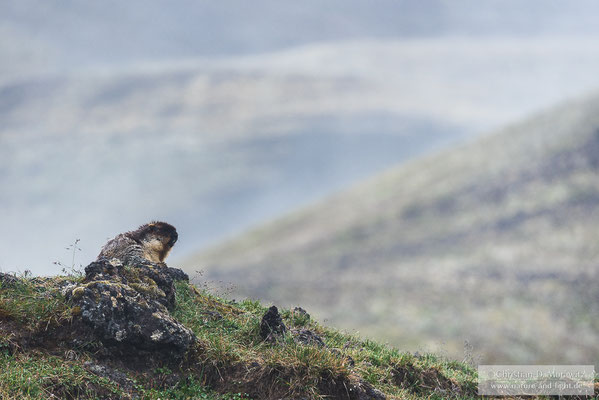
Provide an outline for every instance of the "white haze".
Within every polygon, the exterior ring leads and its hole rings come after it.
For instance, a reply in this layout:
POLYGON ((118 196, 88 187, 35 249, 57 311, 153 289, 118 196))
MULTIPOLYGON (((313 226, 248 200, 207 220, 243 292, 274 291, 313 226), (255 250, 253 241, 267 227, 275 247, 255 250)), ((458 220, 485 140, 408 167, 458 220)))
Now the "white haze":
POLYGON ((287 3, 272 1, 241 2, 41 2, 4 1, 0 25, 0 213, 0 269, 52 274, 61 269, 52 262, 72 263, 66 245, 81 238, 76 264, 91 262, 106 238, 152 219, 165 219, 179 228, 180 240, 171 256, 174 263, 192 252, 326 195, 398 163, 502 126, 557 102, 599 89, 599 43, 592 15, 599 7, 592 2, 521 1, 487 2, 409 1, 383 2, 377 7, 365 7, 361 1, 287 3))

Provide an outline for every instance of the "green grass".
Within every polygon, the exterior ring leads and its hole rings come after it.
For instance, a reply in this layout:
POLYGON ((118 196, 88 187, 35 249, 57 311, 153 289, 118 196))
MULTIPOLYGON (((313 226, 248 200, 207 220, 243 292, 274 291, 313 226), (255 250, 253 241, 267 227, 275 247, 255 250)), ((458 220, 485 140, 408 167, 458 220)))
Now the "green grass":
POLYGON ((282 319, 290 331, 308 329, 322 338, 326 346, 297 343, 289 332, 276 343, 264 343, 259 335, 261 319, 267 308, 255 301, 247 300, 240 302, 224 300, 184 282, 177 283, 177 304, 172 313, 174 317, 194 331, 199 339, 197 348, 180 367, 161 365, 150 371, 138 371, 116 364, 109 367, 124 374, 131 384, 124 386, 108 377, 101 377, 91 372, 85 363, 103 364, 94 353, 81 347, 53 342, 50 329, 69 328, 74 310, 61 294, 59 288, 70 281, 80 279, 72 277, 59 277, 48 279, 31 279, 23 276, 16 284, 0 287, 0 399, 45 399, 53 397, 75 399, 114 399, 138 397, 144 399, 226 399, 237 400, 253 398, 292 397, 321 398, 352 382, 367 382, 391 398, 421 399, 426 398, 468 398, 474 393, 476 374, 470 367, 431 354, 418 357, 381 344, 325 327, 304 314, 281 309, 282 319))
POLYGON ((158 365, 149 369, 137 370, 118 360, 104 361, 85 347, 53 342, 46 332, 49 327, 69 329, 71 307, 60 294, 59 287, 72 278, 59 277, 45 280, 22 278, 15 285, 0 287, 0 310, 4 311, 0 319, 0 400, 61 398, 70 399, 176 399, 239 400, 286 397, 318 399, 345 396, 338 390, 356 382, 366 382, 390 398, 407 399, 470 399, 476 397, 476 371, 468 364, 450 360, 437 354, 414 355, 383 344, 321 325, 303 313, 281 309, 281 316, 289 331, 278 342, 266 343, 259 337, 260 321, 267 308, 258 302, 249 300, 237 302, 222 299, 184 282, 176 284, 176 306, 172 313, 175 318, 193 330, 199 339, 197 346, 180 366, 158 365), (305 328, 320 337, 325 345, 298 343, 292 333, 305 328), (90 364, 103 365, 127 380, 95 375, 89 368, 90 364))
POLYGON ((277 370, 289 378, 285 382, 290 392, 316 395, 323 379, 342 379, 357 375, 388 395, 404 398, 419 398, 441 393, 442 388, 425 387, 427 374, 438 375, 466 394, 460 398, 468 398, 467 394, 475 392, 476 373, 470 366, 430 354, 418 357, 378 343, 323 326, 303 315, 282 309, 281 314, 286 326, 290 329, 308 329, 320 336, 325 343, 325 347, 296 343, 288 333, 280 345, 264 344, 259 337, 259 325, 266 308, 257 302, 248 300, 237 303, 221 300, 204 291, 200 291, 184 283, 178 283, 177 306, 174 316, 192 329, 204 344, 206 360, 226 360, 231 363, 258 363, 263 375, 277 370), (407 371, 414 376, 409 384, 398 384, 398 374, 401 369, 407 371))
MULTIPOLYGON (((25 354, 10 355, 5 353, 0 354, 0 398, 4 400, 32 400, 36 399, 43 400, 57 396, 54 398, 87 399, 104 399, 108 398, 121 399, 131 398, 131 393, 109 379, 97 376, 84 368, 81 361, 66 361, 63 357, 51 356, 38 351, 25 354)), ((144 399, 153 400, 163 399, 180 400, 188 399, 207 400, 239 400, 248 399, 242 393, 223 395, 212 392, 191 375, 185 380, 167 388, 154 387, 148 378, 140 377, 132 377, 136 394, 144 399)))
POLYGON ((0 284, 0 318, 9 318, 21 324, 28 329, 33 330, 47 327, 52 324, 58 324, 71 318, 72 312, 70 305, 66 303, 60 291, 60 286, 76 281, 81 278, 73 277, 59 277, 51 279, 31 279, 23 277, 12 284, 0 284))
POLYGON ((53 394, 61 398, 99 398, 103 395, 123 396, 117 385, 108 379, 99 377, 87 371, 77 362, 65 360, 61 357, 51 356, 36 351, 28 353, 19 353, 14 355, 0 354, 0 398, 5 400, 14 399, 49 399, 53 394))

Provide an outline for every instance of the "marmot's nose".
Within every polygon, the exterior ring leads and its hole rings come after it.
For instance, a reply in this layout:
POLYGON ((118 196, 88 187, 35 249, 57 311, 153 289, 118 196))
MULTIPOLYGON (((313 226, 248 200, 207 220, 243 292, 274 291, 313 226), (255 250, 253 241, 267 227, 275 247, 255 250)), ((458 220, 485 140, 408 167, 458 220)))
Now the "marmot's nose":
POLYGON ((175 232, 171 238, 170 243, 169 241, 169 245, 172 247, 175 244, 178 239, 178 234, 175 232))

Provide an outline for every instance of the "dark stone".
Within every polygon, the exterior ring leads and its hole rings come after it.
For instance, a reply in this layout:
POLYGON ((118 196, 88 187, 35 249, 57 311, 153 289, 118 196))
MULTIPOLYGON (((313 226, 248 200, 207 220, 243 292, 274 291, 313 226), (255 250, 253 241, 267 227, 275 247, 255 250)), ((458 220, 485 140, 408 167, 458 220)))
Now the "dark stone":
POLYGON ((205 318, 203 319, 206 321, 214 321, 223 319, 223 315, 216 311, 207 310, 207 311, 202 312, 202 314, 205 318))
POLYGON ((311 331, 307 329, 302 329, 298 330, 291 331, 294 335, 294 341, 307 345, 316 345, 320 347, 325 347, 325 344, 321 337, 311 331))
POLYGON ((108 280, 128 285, 147 296, 151 296, 157 301, 161 303, 171 310, 175 303, 175 290, 174 281, 179 280, 188 280, 188 275, 179 269, 168 267, 164 265, 145 262, 129 265, 124 265, 116 260, 109 261, 103 258, 102 260, 93 262, 85 268, 86 277, 83 282, 89 282, 101 280, 108 280))
POLYGON ((125 266, 115 260, 110 262, 104 259, 92 263, 85 268, 86 276, 82 284, 64 294, 73 302, 77 317, 90 327, 99 340, 106 345, 119 347, 120 351, 135 353, 140 350, 164 352, 165 357, 175 359, 182 358, 196 340, 195 335, 187 328, 178 322, 169 314, 169 309, 175 305, 175 290, 169 267, 148 263, 125 266))
POLYGON ((131 390, 135 387, 135 382, 128 378, 126 374, 105 365, 97 364, 90 361, 84 362, 84 367, 89 371, 100 377, 106 378, 118 384, 123 388, 127 390, 131 390))
POLYGON ((373 387, 367 382, 361 379, 358 383, 350 385, 348 388, 349 396, 351 399, 362 400, 385 400, 386 396, 381 392, 373 387))
POLYGON ((184 281, 189 282, 189 277, 185 272, 180 269, 176 268, 166 267, 168 268, 168 272, 171 277, 173 281, 184 281))
POLYGON ((262 338, 266 341, 276 341, 276 339, 282 337, 287 330, 284 324, 276 306, 271 306, 267 311, 263 317, 261 321, 260 330, 260 334, 262 338))
POLYGON ((300 317, 305 318, 308 320, 310 319, 310 314, 307 313, 307 311, 300 307, 294 307, 292 311, 292 312, 296 317, 300 317))

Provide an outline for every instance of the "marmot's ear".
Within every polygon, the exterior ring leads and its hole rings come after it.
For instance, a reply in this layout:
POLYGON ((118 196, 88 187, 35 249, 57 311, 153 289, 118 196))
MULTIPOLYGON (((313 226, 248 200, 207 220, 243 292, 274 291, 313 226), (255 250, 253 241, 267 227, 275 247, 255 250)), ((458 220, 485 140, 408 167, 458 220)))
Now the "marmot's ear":
POLYGON ((155 222, 152 222, 147 225, 147 228, 149 232, 154 232, 158 229, 155 222))

